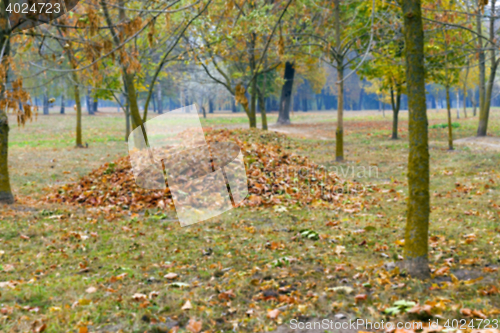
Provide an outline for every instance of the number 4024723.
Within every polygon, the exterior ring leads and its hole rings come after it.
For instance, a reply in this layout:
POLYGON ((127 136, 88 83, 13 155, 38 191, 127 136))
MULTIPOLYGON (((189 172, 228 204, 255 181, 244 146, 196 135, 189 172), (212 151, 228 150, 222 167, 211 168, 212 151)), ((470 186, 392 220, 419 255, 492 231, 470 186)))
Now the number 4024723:
POLYGON ((49 14, 53 13, 57 14, 61 12, 61 7, 60 3, 56 3, 35 2, 31 6, 27 3, 13 3, 15 4, 10 3, 5 10, 10 13, 23 14, 49 14))

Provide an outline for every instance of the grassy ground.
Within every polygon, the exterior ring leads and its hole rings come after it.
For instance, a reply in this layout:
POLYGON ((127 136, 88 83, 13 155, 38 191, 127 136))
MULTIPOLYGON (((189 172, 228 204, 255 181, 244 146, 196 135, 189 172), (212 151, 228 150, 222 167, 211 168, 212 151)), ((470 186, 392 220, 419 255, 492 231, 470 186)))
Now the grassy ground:
MULTIPOLYGON (((446 129, 430 129, 431 147, 431 196, 430 258, 435 277, 430 281, 414 281, 391 266, 402 253, 406 208, 407 114, 401 113, 400 141, 390 140, 391 118, 375 113, 348 114, 346 121, 346 163, 334 163, 334 114, 295 115, 294 122, 306 123, 276 129, 290 133, 289 141, 281 142, 286 149, 307 156, 344 176, 380 188, 365 199, 370 203, 357 212, 319 208, 287 209, 278 206, 266 209, 239 208, 208 221, 181 229, 173 211, 134 215, 114 216, 102 211, 79 207, 47 205, 38 200, 62 183, 74 181, 95 167, 125 154, 127 148, 123 140, 123 119, 113 114, 84 118, 84 140, 90 144, 88 149, 73 149, 74 116, 39 116, 37 121, 22 128, 12 127, 10 146, 11 177, 19 203, 0 209, 0 332, 23 332, 43 329, 47 332, 167 332, 176 325, 183 331, 198 332, 197 322, 202 322, 202 330, 260 332, 286 327, 292 318, 329 318, 338 313, 374 321, 438 320, 441 326, 451 319, 477 319, 483 315, 491 320, 500 318, 500 298, 495 290, 500 287, 500 207, 499 152, 461 147, 451 152, 447 151, 446 129), (415 314, 400 313, 389 315, 384 311, 399 299, 430 306, 415 314), (300 236, 302 229, 314 230, 319 237, 311 239, 300 236), (480 311, 470 315, 465 309, 480 311)), ((456 138, 474 136, 478 118, 457 119, 456 138)), ((243 125, 246 120, 243 115, 229 117, 210 117, 204 126, 243 125)), ((498 136, 500 129, 499 111, 493 111, 489 132, 498 136)), ((445 123, 445 113, 429 111, 430 125, 445 123)))

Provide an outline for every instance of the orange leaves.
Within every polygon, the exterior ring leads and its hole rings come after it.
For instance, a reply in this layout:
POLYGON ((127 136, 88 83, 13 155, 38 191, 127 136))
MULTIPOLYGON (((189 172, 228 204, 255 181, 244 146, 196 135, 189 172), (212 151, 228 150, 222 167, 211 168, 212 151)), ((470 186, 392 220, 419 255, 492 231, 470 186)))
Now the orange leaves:
POLYGON ((189 321, 187 326, 186 327, 187 330, 192 333, 198 333, 201 331, 202 327, 202 321, 197 321, 193 318, 192 317, 189 321))
POLYGON ((218 295, 218 299, 220 300, 224 300, 229 301, 231 299, 236 297, 236 296, 233 291, 234 290, 230 290, 223 292, 218 295))
POLYGON ((355 302, 358 303, 362 302, 366 300, 367 300, 367 295, 365 294, 360 294, 355 296, 355 302))
POLYGON ((447 266, 443 266, 445 267, 442 267, 434 272, 435 275, 438 276, 442 276, 449 272, 450 268, 447 266))
POLYGON ((268 310, 267 315, 268 318, 273 320, 278 318, 279 314, 280 314, 280 310, 279 309, 276 309, 272 310, 268 310))
POLYGON ((493 285, 488 288, 481 289, 478 293, 484 296, 488 296, 495 295, 499 294, 499 291, 497 287, 493 285))

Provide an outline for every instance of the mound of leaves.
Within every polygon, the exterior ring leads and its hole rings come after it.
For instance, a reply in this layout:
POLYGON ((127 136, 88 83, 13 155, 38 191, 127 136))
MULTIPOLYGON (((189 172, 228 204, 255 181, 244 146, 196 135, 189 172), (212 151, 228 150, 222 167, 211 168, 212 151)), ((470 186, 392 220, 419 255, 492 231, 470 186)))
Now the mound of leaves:
MULTIPOLYGON (((249 194, 242 205, 255 207, 264 206, 273 206, 278 210, 293 206, 301 207, 305 205, 336 208, 340 207, 349 212, 355 212, 367 206, 366 197, 373 188, 341 179, 338 175, 314 163, 306 157, 292 153, 290 148, 294 148, 295 142, 289 140, 285 135, 272 132, 264 132, 257 130, 210 130, 205 133, 208 144, 223 142, 235 142, 243 153, 247 173, 249 194)), ((148 190, 137 185, 131 167, 129 157, 126 156, 104 165, 81 178, 78 182, 64 185, 47 195, 46 200, 52 203, 65 203, 98 207, 109 207, 119 211, 124 210, 139 211, 144 209, 173 207, 172 196, 168 187, 164 190, 148 190)))

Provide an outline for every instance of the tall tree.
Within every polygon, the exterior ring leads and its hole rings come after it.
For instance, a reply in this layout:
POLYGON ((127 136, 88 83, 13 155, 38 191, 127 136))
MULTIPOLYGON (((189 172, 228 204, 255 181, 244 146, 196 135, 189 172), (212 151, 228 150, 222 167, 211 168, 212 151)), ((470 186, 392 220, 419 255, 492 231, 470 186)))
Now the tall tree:
POLYGON ((430 272, 428 264, 428 237, 430 206, 429 183, 428 123, 426 109, 424 54, 424 37, 421 4, 421 0, 401 0, 404 22, 404 26, 407 87, 409 114, 409 144, 408 179, 409 193, 407 219, 405 234, 404 257, 404 267, 414 277, 422 279, 430 277, 430 272))

